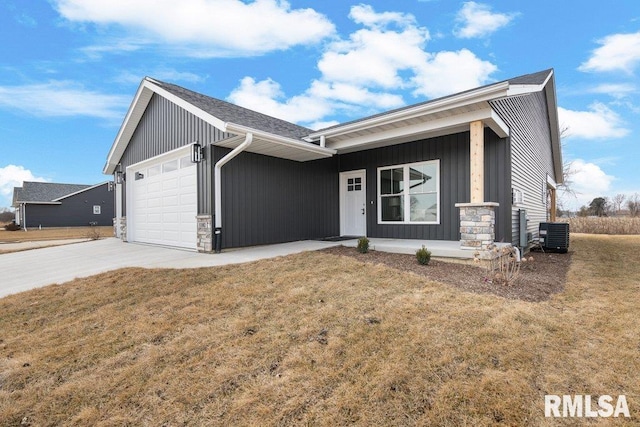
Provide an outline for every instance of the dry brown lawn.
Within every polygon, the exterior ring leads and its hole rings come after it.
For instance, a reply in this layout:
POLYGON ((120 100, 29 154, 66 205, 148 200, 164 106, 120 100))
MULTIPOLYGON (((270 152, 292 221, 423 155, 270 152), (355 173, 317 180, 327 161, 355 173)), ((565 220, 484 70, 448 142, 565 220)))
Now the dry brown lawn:
POLYGON ((627 395, 631 419, 590 420, 596 424, 633 425, 640 424, 640 236, 612 236, 572 235, 572 262, 564 292, 538 303, 468 292, 383 265, 370 265, 349 257, 313 252, 231 267, 184 270, 125 269, 0 299, 0 424, 5 425, 57 426, 62 425, 132 426, 221 425, 435 425, 439 426, 558 425, 558 419, 544 419, 544 394, 627 395))
POLYGON ((0 227, 0 243, 8 243, 34 241, 59 240, 70 239, 87 238, 97 231, 102 237, 113 236, 113 227, 105 226, 99 227, 65 227, 55 228, 33 229, 13 231, 8 231, 0 227))

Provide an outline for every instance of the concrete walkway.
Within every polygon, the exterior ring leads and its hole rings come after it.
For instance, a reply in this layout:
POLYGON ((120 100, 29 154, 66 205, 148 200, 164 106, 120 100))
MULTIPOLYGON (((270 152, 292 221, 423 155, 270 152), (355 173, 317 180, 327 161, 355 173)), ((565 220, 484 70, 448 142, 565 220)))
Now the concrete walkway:
POLYGON ((82 239, 75 239, 53 240, 31 241, 20 242, 12 243, 6 243, 0 242, 0 254, 4 252, 10 252, 33 249, 40 248, 63 245, 76 243, 88 241, 90 239, 84 238, 82 239))
POLYGON ((79 277, 86 277, 108 271, 126 267, 163 268, 184 268, 205 267, 248 262, 312 250, 316 250, 339 245, 339 242, 303 241, 231 250, 220 254, 204 254, 190 251, 131 243, 124 243, 114 237, 105 239, 10 253, 0 254, 0 297, 55 283, 63 283, 79 277))

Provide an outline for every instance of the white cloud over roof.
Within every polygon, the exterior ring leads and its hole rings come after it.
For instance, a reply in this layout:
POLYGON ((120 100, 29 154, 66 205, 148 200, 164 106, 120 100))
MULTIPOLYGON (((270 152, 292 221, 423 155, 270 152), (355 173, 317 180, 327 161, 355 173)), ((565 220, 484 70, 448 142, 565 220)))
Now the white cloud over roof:
POLYGON ((259 55, 270 51, 286 49, 295 45, 315 44, 336 31, 334 25, 328 18, 312 9, 292 9, 288 1, 259 0, 249 3, 238 0, 182 0, 178 2, 171 0, 54 0, 58 12, 69 21, 75 22, 117 26, 130 33, 138 33, 151 41, 178 46, 184 52, 190 52, 193 56, 213 57, 259 55))
POLYGON ((46 179, 41 177, 35 176, 30 170, 26 169, 23 166, 10 164, 0 168, 0 205, 5 206, 11 206, 14 187, 21 187, 23 182, 25 181, 46 182, 46 179))
POLYGON ((402 90, 410 90, 414 96, 432 98, 451 94, 476 87, 488 82, 491 74, 498 69, 494 64, 479 58, 469 50, 430 52, 426 49, 431 36, 427 28, 419 26, 414 16, 410 14, 393 12, 377 12, 369 5, 359 5, 351 7, 350 18, 362 27, 344 38, 331 41, 318 61, 318 69, 321 75, 311 82, 303 94, 287 99, 282 92, 278 83, 271 80, 258 82, 246 76, 228 98, 232 102, 290 121, 307 123, 325 121, 334 111, 353 112, 355 116, 403 106, 405 102, 398 92, 402 90))

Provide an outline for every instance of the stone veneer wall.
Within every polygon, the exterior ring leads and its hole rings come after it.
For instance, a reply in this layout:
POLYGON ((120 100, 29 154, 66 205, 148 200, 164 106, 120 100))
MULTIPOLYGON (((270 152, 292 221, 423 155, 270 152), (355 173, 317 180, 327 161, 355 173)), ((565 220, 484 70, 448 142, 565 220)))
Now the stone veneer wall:
POLYGON ((196 215, 197 223, 197 248, 198 252, 213 252, 212 225, 212 215, 196 215))
POLYGON ((472 250, 482 250, 486 249, 488 245, 494 243, 495 237, 495 210, 500 204, 487 201, 486 203, 459 203, 454 205, 460 209, 460 223, 461 249, 472 250))
POLYGON ((120 226, 120 237, 123 242, 127 242, 127 229, 126 216, 125 218, 124 216, 120 218, 119 228, 120 226))

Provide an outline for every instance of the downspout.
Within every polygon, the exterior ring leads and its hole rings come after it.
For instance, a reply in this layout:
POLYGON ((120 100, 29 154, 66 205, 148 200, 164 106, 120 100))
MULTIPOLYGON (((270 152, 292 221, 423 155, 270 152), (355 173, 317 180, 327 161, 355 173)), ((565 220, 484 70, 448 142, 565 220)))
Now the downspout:
POLYGON ((222 217, 221 176, 221 168, 227 163, 251 145, 253 138, 253 133, 246 133, 244 142, 243 142, 217 162, 214 167, 214 200, 215 210, 214 219, 215 223, 214 227, 214 248, 216 254, 221 252, 222 217))

